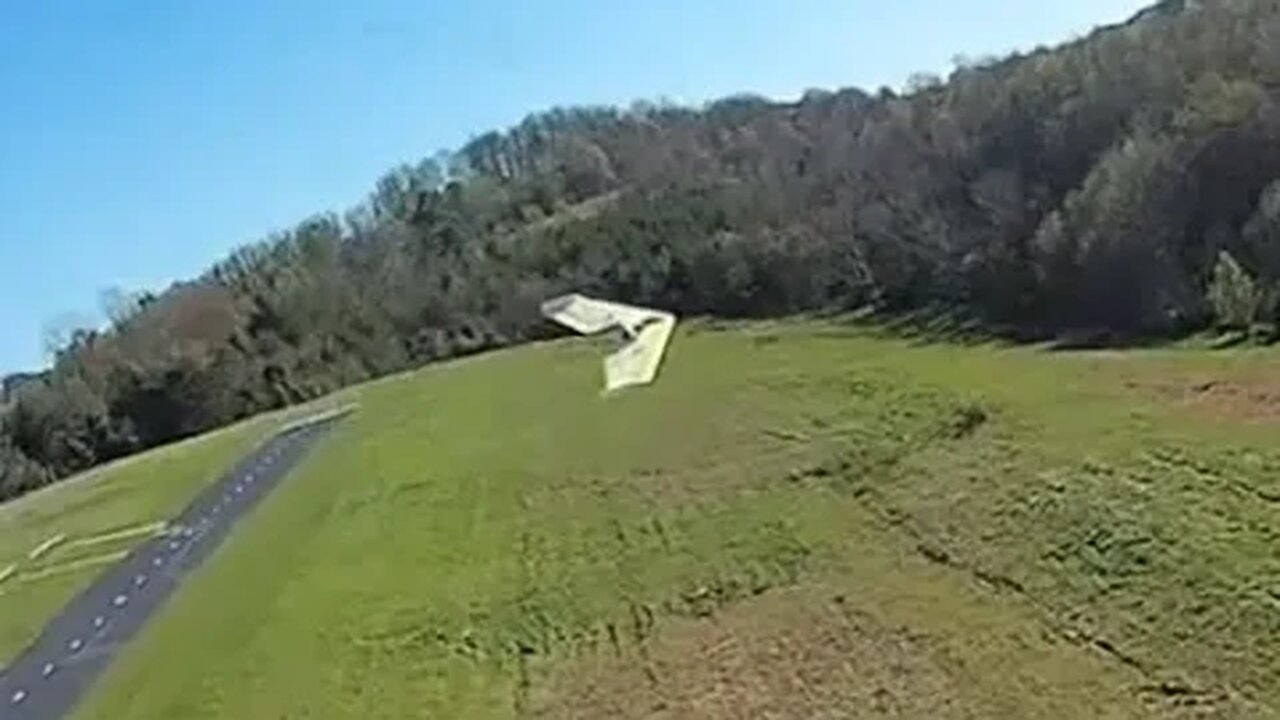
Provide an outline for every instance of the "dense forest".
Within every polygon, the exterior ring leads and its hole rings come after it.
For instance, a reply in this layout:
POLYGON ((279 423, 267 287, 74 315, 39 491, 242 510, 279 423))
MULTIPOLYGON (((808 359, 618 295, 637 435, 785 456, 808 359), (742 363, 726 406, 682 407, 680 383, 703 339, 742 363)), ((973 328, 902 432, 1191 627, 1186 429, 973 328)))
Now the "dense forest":
POLYGON ((481 135, 459 150, 395 169, 353 210, 310 217, 291 230, 237 251, 201 276, 156 294, 116 294, 110 301, 110 328, 73 332, 61 342, 50 371, 7 388, 0 400, 0 499, 12 497, 96 464, 396 370, 536 338, 551 332, 535 312, 541 299, 571 289, 692 314, 749 317, 870 307, 886 313, 941 309, 1010 332, 1039 336, 1086 332, 1122 337, 1161 336, 1216 326, 1269 335, 1280 311, 1280 8, 1274 0, 1173 0, 1066 45, 997 60, 959 63, 948 79, 917 75, 905 91, 810 91, 794 104, 737 95, 696 109, 665 104, 559 109, 534 115, 509 130, 481 135))

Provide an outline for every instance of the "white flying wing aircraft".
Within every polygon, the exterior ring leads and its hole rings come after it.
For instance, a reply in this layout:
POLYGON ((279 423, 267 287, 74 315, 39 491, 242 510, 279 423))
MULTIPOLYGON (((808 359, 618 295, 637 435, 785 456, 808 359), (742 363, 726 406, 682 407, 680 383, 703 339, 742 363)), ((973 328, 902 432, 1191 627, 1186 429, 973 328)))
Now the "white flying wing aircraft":
POLYGON ((656 376, 676 323, 676 317, 669 312, 594 299, 576 293, 545 301, 541 307, 543 316, 587 336, 620 328, 629 342, 604 360, 606 392, 630 386, 650 384, 656 376))

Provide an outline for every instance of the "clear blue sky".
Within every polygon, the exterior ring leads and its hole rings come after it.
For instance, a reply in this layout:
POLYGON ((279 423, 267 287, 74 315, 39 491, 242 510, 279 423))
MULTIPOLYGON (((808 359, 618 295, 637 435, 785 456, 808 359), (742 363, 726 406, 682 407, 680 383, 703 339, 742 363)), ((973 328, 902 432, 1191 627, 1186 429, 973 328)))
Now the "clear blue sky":
POLYGON ((1143 0, 649 0, 638 2, 552 0, 355 0, 338 4, 317 0, 0 0, 0 373, 42 366, 41 329, 49 321, 98 317, 99 295, 105 288, 153 289, 198 273, 229 250, 320 210, 345 209, 363 198, 381 172, 550 106, 589 103, 627 103, 637 98, 698 102, 739 91, 793 98, 808 87, 899 86, 914 71, 946 72, 955 54, 979 56, 1065 40, 1098 24, 1123 20, 1146 4, 1143 0))

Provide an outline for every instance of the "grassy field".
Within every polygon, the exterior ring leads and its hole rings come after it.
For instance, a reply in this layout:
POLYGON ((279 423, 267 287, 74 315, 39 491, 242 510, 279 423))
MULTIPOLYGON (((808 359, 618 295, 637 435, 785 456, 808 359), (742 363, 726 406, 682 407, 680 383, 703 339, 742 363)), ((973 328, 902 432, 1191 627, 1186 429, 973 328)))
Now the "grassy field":
MULTIPOLYGON (((79 714, 80 718, 889 717, 945 718, 1275 717, 1280 710, 1280 453, 1274 447, 1280 385, 1270 374, 1280 356, 1268 351, 1085 353, 931 344, 830 323, 689 328, 678 337, 657 385, 608 399, 598 396, 600 351, 588 341, 548 344, 442 365, 360 388, 361 406, 256 513, 123 656, 79 714)), ((204 458, 220 468, 238 441, 226 437, 204 458)))

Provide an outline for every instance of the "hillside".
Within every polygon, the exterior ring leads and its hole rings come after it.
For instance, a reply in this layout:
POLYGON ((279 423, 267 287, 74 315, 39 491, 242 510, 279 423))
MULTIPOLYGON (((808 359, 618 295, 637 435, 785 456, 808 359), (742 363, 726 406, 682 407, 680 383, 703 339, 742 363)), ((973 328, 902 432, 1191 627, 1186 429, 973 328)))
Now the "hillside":
MULTIPOLYGON (((255 513, 109 672, 77 717, 117 720, 308 717, 619 718, 843 717, 964 718, 1271 718, 1280 710, 1280 629, 1275 620, 1276 407, 1275 350, 1068 353, 897 336, 843 322, 684 326, 657 385, 611 398, 598 397, 600 347, 590 341, 546 343, 438 365, 351 389, 361 408, 255 513)), ((97 484, 60 488, 66 511, 30 528, 18 551, 54 529, 96 530, 153 520, 200 468, 214 476, 252 433, 240 428, 173 452, 149 453, 97 484)), ((32 581, 0 598, 0 639, 39 625, 38 599, 75 588, 32 581)))
POLYGON ((540 300, 569 288, 700 315, 773 318, 799 312, 870 307, 890 315, 929 307, 1019 338, 1068 334, 1115 340, 1175 335, 1214 326, 1274 340, 1280 294, 1280 12, 1270 0, 1163 2, 1130 22, 1052 49, 960 66, 947 78, 914 77, 909 91, 811 91, 794 104, 738 95, 696 109, 640 102, 629 108, 563 108, 531 116, 513 129, 481 135, 454 154, 399 168, 385 176, 368 199, 346 213, 321 214, 220 261, 209 272, 160 293, 117 297, 111 330, 75 333, 47 377, 26 387, 0 421, 0 498, 17 495, 88 467, 364 380, 435 361, 544 337, 549 331, 533 311, 540 300))

